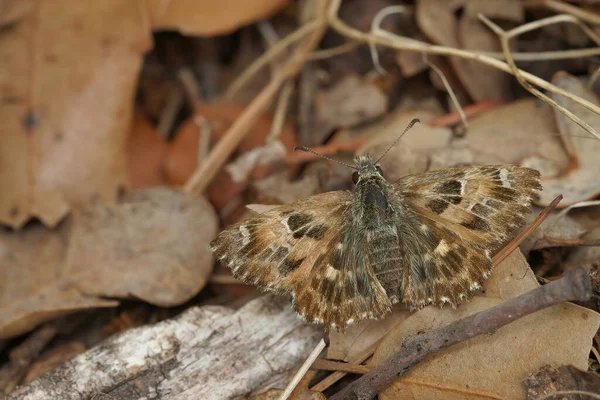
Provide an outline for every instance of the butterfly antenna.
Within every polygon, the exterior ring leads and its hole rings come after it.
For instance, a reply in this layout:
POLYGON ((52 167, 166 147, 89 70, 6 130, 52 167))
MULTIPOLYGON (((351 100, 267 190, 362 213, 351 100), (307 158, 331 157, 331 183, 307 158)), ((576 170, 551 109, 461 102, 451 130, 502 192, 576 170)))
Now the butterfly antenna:
POLYGON ((357 169, 356 167, 338 160, 325 156, 314 151, 307 147, 303 146, 299 145, 301 146, 296 146, 295 145, 294 150, 301 150, 305 152, 310 153, 327 160, 335 162, 356 170, 357 169))
POLYGON ((375 162, 376 165, 391 149, 392 149, 408 130, 412 128, 416 123, 420 123, 419 119, 416 118, 411 120, 411 121, 402 133, 385 151, 375 162))

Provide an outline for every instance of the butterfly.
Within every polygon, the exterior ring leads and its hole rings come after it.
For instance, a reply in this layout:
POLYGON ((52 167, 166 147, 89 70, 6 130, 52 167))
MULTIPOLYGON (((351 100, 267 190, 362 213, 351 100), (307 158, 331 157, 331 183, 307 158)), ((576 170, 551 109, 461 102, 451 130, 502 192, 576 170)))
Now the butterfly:
MULTIPOLYGON (((230 268, 235 277, 264 291, 292 295, 293 308, 304 320, 342 331, 349 325, 370 319, 380 319, 389 312, 393 304, 401 302, 416 310, 430 304, 456 306, 471 295, 492 272, 492 254, 524 225, 526 215, 541 189, 539 171, 514 165, 469 166, 432 171, 406 176, 392 183, 385 179, 378 161, 367 155, 355 157, 352 178, 355 185, 353 191, 333 191, 315 195, 268 211, 236 224, 221 232, 210 245, 218 261, 230 268)), ((413 120, 406 130, 419 120, 413 120)))

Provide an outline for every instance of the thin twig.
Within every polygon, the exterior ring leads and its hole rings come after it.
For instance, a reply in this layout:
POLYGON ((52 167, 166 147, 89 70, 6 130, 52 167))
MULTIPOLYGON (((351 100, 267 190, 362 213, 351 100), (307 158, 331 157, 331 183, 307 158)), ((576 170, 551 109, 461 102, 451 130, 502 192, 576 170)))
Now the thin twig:
POLYGON ((340 371, 348 373, 360 374, 364 374, 368 372, 371 368, 363 365, 358 365, 350 363, 341 362, 337 362, 323 359, 316 359, 311 368, 317 370, 340 371))
POLYGON ((466 115, 452 88, 449 83, 441 69, 434 64, 429 61, 426 53, 423 53, 422 56, 425 63, 439 76, 455 107, 460 117, 462 122, 465 129, 468 128, 468 124, 466 115))
POLYGON ((521 242, 531 235, 548 216, 553 209, 559 204, 563 197, 562 195, 559 195, 547 206, 542 211, 529 226, 528 226, 493 257, 492 261, 494 265, 498 265, 502 261, 519 246, 521 242))
POLYGON ((237 77, 230 85, 224 94, 224 98, 231 99, 257 72, 289 47, 289 46, 310 34, 322 25, 322 22, 318 20, 313 20, 301 26, 295 31, 291 33, 275 44, 258 58, 237 77))
POLYGON ((502 327, 523 317, 550 306, 567 301, 588 301, 591 295, 591 282, 587 271, 583 268, 575 268, 565 274, 562 278, 515 298, 509 300, 483 311, 458 320, 440 328, 434 329, 424 334, 411 336, 404 341, 400 350, 381 364, 331 397, 330 400, 353 399, 371 399, 416 365, 426 358, 442 349, 483 334, 492 334, 502 327))
MULTIPOLYGON (((500 101, 492 99, 465 106, 464 111, 466 117, 471 118, 477 115, 481 114, 502 104, 500 101)), ((443 127, 452 126, 457 124, 461 121, 461 117, 458 112, 452 112, 447 114, 446 114, 429 121, 428 125, 434 127, 443 127)))
POLYGON ((557 12, 566 13, 570 14, 586 22, 598 25, 600 24, 600 16, 591 12, 587 11, 575 6, 565 3, 561 1, 551 0, 542 0, 541 2, 539 1, 527 3, 526 5, 530 5, 538 3, 542 3, 550 9, 557 12))
POLYGON ((294 85, 293 81, 287 81, 283 86, 280 92, 273 118, 273 121, 271 126, 271 130, 267 138, 267 142, 271 141, 280 137, 286 117, 289 105, 290 100, 293 93, 294 85))
POLYGON ((298 384, 302 379, 310 367, 325 347, 326 345, 325 341, 322 338, 320 341, 294 376, 283 392, 279 398, 279 400, 286 400, 290 395, 298 384))
POLYGON ((175 120, 184 102, 184 91, 181 87, 176 87, 174 91, 173 90, 167 100, 167 102, 160 115, 156 130, 163 138, 167 138, 173 126, 175 120))
MULTIPOLYGON (((382 340, 382 338, 357 354, 350 358, 349 362, 350 364, 359 365, 369 359, 373 355, 375 351, 379 346, 382 340)), ((318 392, 322 392, 338 381, 348 373, 339 371, 335 372, 313 386, 310 390, 318 392)))
POLYGON ((314 61, 326 59, 347 53, 359 47, 359 44, 355 42, 348 42, 343 44, 336 47, 320 50, 315 51, 308 57, 308 61, 314 61))
POLYGON ((534 248, 538 249, 542 248, 563 247, 587 247, 600 246, 600 239, 593 240, 591 239, 588 240, 584 239, 572 239, 556 238, 545 236, 535 241, 534 248))

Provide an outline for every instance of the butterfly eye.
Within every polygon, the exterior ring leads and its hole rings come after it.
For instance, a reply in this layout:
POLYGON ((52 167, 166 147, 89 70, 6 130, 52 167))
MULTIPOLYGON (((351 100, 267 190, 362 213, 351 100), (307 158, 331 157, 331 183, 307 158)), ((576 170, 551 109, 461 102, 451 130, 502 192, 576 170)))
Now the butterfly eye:
POLYGON ((359 176, 358 171, 354 171, 356 172, 353 172, 352 176, 352 180, 355 185, 358 181, 359 176))
POLYGON ((376 168, 377 172, 383 176, 383 172, 380 166, 378 165, 376 165, 376 168))

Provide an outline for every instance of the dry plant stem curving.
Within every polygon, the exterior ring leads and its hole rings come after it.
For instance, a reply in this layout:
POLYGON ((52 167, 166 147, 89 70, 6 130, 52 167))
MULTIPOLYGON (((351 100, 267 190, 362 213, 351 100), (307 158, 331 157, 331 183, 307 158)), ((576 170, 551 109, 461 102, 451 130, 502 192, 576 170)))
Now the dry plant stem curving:
MULTIPOLYGON (((342 21, 337 14, 342 0, 331 0, 330 7, 327 15, 327 19, 330 27, 346 38, 362 43, 387 47, 399 50, 415 51, 424 53, 458 57, 479 62, 514 75, 513 69, 506 63, 489 56, 482 54, 445 46, 432 45, 418 40, 400 36, 381 30, 374 32, 363 32, 353 28, 342 21)), ((528 82, 552 93, 563 96, 573 101, 600 116, 600 107, 580 97, 566 91, 534 75, 521 70, 517 70, 522 78, 528 82)))
POLYGON ((591 294, 591 282, 587 272, 582 266, 570 271, 561 278, 546 285, 483 311, 461 319, 443 327, 432 330, 424 334, 412 336, 406 339, 398 352, 381 364, 330 398, 331 400, 354 399, 371 399, 401 376, 428 356, 437 352, 442 349, 483 334, 492 334, 502 327, 518 319, 550 306, 567 301, 585 301, 589 299, 591 294))

